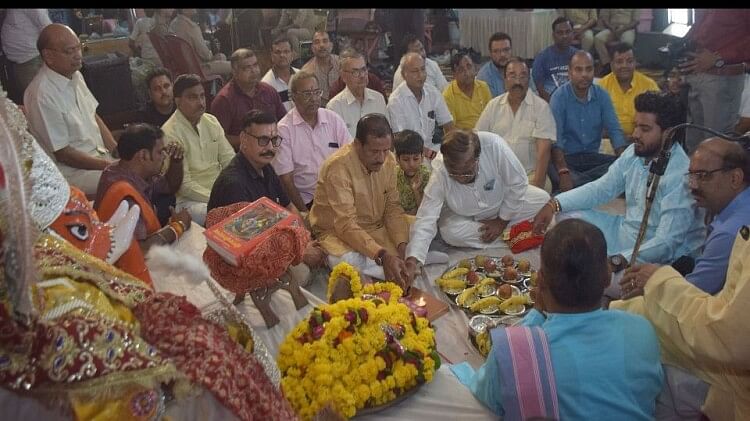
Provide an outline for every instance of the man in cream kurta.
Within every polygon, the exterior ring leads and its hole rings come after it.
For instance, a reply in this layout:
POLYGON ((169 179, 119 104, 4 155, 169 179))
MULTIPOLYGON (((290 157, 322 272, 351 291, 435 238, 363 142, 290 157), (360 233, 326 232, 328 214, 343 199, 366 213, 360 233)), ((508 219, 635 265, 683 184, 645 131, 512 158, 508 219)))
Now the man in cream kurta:
MULTIPOLYGON (((750 333, 747 327, 747 309, 750 304, 750 229, 745 226, 739 230, 731 254, 724 288, 713 296, 701 290, 689 282, 670 266, 643 265, 626 274, 622 281, 633 282, 637 288, 643 288, 643 296, 624 301, 613 301, 609 307, 643 315, 648 318, 655 327, 660 340, 663 364, 682 368, 709 385, 701 411, 713 421, 744 420, 750 412, 750 333)), ((701 405, 693 398, 691 403, 701 405)))
POLYGON ((359 269, 361 273, 380 279, 385 279, 390 267, 403 266, 403 256, 409 236, 406 216, 400 205, 399 194, 396 185, 396 161, 390 149, 392 144, 390 130, 384 116, 370 113, 361 120, 379 119, 387 130, 388 141, 380 142, 384 137, 377 134, 364 135, 371 147, 379 142, 384 145, 378 156, 369 163, 360 158, 361 150, 368 146, 358 139, 344 146, 325 161, 320 170, 312 208, 309 215, 312 230, 329 256, 331 266, 345 260, 359 269), (389 266, 388 260, 396 262, 389 266))
POLYGON ((531 184, 551 192, 551 183, 546 175, 551 153, 551 144, 556 141, 556 127, 554 117, 547 102, 529 90, 529 72, 526 63, 517 59, 511 59, 505 67, 505 93, 491 100, 480 116, 475 126, 475 130, 492 132, 504 138, 524 168, 531 184))
MULTIPOLYGON (((483 221, 499 218, 509 226, 531 218, 549 199, 549 195, 544 191, 528 184, 526 173, 521 164, 501 137, 489 132, 468 132, 478 137, 481 148, 474 181, 467 183, 458 183, 446 168, 442 152, 433 162, 433 172, 424 193, 424 197, 416 215, 416 220, 411 229, 410 239, 406 254, 410 259, 414 258, 419 262, 424 263, 430 243, 439 229, 444 242, 457 247, 485 248, 498 246, 502 243, 501 235, 490 242, 481 241, 483 221)), ((457 130, 458 134, 467 131, 457 130)))

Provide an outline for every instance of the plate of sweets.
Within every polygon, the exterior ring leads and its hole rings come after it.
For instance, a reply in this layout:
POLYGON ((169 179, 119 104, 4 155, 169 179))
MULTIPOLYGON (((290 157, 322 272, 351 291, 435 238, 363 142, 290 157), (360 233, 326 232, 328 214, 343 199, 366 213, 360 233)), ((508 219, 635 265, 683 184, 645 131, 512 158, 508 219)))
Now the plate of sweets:
POLYGON ((504 316, 498 317, 483 315, 478 315, 471 318, 469 322, 469 337, 471 342, 485 358, 488 355, 492 345, 491 340, 490 330, 498 326, 514 326, 520 323, 522 319, 516 316, 504 316))

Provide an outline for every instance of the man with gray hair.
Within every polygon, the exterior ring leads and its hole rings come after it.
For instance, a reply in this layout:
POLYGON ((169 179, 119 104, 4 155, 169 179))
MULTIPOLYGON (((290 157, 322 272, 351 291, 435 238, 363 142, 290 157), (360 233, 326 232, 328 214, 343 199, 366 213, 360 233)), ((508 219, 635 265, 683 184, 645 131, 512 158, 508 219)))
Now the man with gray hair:
POLYGON ((363 55, 354 49, 348 49, 340 54, 340 63, 343 80, 346 86, 344 90, 330 100, 326 106, 330 110, 334 111, 343 118, 352 137, 354 138, 358 121, 365 115, 372 113, 385 114, 386 110, 385 100, 382 94, 367 87, 369 75, 367 65, 363 55))
POLYGON ((227 138, 236 151, 240 142, 239 136, 243 128, 243 118, 250 110, 257 109, 275 116, 277 121, 284 117, 286 111, 276 90, 268 84, 260 81, 261 74, 257 56, 253 50, 240 48, 231 55, 232 78, 229 83, 223 86, 211 103, 211 113, 218 119, 225 131, 227 138))
POLYGON ((296 208, 303 212, 312 206, 314 191, 321 165, 326 158, 346 144, 351 142, 351 136, 343 119, 336 113, 321 107, 321 91, 316 74, 302 70, 293 75, 290 81, 291 96, 295 106, 278 122, 278 134, 283 138, 277 155, 272 164, 282 183, 283 188, 296 208))
POLYGON ((420 134, 425 141, 425 156, 429 159, 434 158, 440 146, 442 138, 435 136, 437 125, 441 126, 445 134, 453 129, 453 118, 447 106, 442 93, 433 86, 425 83, 427 76, 425 62, 421 55, 412 52, 404 55, 401 60, 400 69, 405 82, 399 85, 391 94, 386 108, 389 122, 394 132, 399 132, 406 129, 412 130, 420 134))

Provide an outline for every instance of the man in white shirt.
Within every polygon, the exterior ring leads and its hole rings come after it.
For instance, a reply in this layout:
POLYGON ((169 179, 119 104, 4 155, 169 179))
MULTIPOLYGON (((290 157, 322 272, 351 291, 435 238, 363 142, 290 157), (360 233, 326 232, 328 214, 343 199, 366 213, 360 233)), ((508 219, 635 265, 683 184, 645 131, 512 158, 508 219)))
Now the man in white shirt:
POLYGON ((546 174, 550 158, 552 142, 556 141, 556 127, 554 118, 548 103, 529 90, 529 69, 522 59, 515 57, 509 60, 504 69, 504 86, 508 88, 505 93, 491 100, 482 113, 474 129, 480 131, 488 131, 500 135, 508 144, 524 168, 531 184, 551 192, 551 184, 546 174))
POLYGON ((372 89, 367 88, 368 80, 368 69, 363 55, 354 49, 347 49, 339 55, 343 81, 346 87, 328 102, 326 108, 335 112, 343 118, 351 136, 355 138, 357 124, 364 115, 375 113, 385 115, 386 111, 385 99, 382 94, 372 89))
POLYGON ((18 103, 22 103, 22 99, 26 88, 34 77, 41 66, 42 62, 36 43, 40 33, 46 26, 52 23, 48 15, 47 9, 6 9, 5 17, 2 26, 0 37, 3 52, 9 61, 9 80, 8 92, 9 98, 18 103))
POLYGON ((288 85, 292 75, 300 70, 292 67, 291 63, 293 56, 290 40, 284 37, 280 37, 273 41, 271 47, 271 58, 272 66, 260 81, 268 84, 274 88, 280 96, 282 103, 287 111, 294 107, 294 104, 290 97, 288 85))
MULTIPOLYGON (((409 53, 416 53, 420 55, 425 62, 428 83, 436 88, 439 92, 443 92, 448 83, 439 66, 438 63, 431 59, 427 58, 425 49, 421 41, 415 35, 410 35, 405 38, 405 42, 407 46, 405 55, 409 53)), ((403 58, 400 65, 397 69, 396 69, 392 86, 394 91, 405 80, 402 75, 403 58)))
MULTIPOLYGON (((421 56, 425 63, 425 69, 427 72, 427 83, 437 88, 438 92, 443 92, 448 84, 448 82, 445 78, 439 64, 435 60, 428 58, 421 41, 417 39, 414 35, 409 35, 405 40, 407 46, 405 55, 409 53, 416 53, 421 56)), ((401 67, 403 67, 403 58, 396 71, 393 75, 393 89, 395 90, 405 80, 401 72, 401 67)))
POLYGON ((113 162, 110 152, 116 148, 116 143, 110 131, 95 111, 99 104, 88 88, 79 70, 82 64, 82 54, 81 43, 76 35, 69 27, 59 24, 50 24, 42 30, 37 44, 44 63, 26 90, 24 100, 30 131, 50 155, 56 159, 58 167, 69 183, 77 187, 88 195, 94 195, 103 169, 113 162))
POLYGON ((442 93, 433 86, 426 83, 426 69, 424 59, 417 53, 407 53, 402 58, 399 68, 405 81, 394 90, 389 98, 389 102, 386 108, 387 112, 387 117, 394 133, 409 129, 419 133, 425 141, 425 156, 429 159, 433 159, 441 141, 433 139, 436 123, 442 127, 445 134, 453 129, 453 120, 442 93))
POLYGON ((441 148, 441 153, 433 162, 433 171, 411 229, 410 238, 406 251, 406 266, 412 280, 419 266, 425 262, 429 246, 439 227, 443 241, 453 246, 478 248, 497 247, 502 242, 501 235, 507 226, 532 218, 550 197, 546 192, 529 184, 524 168, 501 137, 490 132, 479 132, 457 129, 447 134, 441 148))

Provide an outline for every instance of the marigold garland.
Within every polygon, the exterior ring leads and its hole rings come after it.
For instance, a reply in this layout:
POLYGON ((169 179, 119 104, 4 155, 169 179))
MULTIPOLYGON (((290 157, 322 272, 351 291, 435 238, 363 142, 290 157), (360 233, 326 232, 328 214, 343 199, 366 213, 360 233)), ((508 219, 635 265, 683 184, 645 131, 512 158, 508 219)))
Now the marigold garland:
POLYGON ((338 413, 348 418, 353 417, 359 409, 384 404, 421 383, 430 382, 440 363, 436 350, 434 331, 427 319, 415 316, 407 306, 398 302, 402 294, 401 288, 390 282, 368 284, 362 287, 355 269, 344 263, 336 266, 329 280, 329 296, 333 284, 340 274, 351 275, 354 298, 316 307, 308 318, 295 327, 280 346, 278 362, 282 375, 281 386, 284 394, 302 419, 311 419, 330 402, 338 413))

